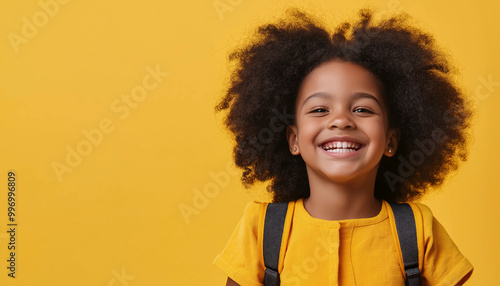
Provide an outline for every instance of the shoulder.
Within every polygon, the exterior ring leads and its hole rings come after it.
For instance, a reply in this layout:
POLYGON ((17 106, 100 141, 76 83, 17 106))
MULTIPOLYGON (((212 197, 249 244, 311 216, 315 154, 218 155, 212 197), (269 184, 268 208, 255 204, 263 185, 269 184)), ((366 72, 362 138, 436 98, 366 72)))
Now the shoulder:
POLYGON ((424 238, 426 244, 431 239, 437 234, 444 232, 447 234, 443 226, 438 222, 433 213, 430 207, 425 204, 421 203, 409 203, 414 213, 417 229, 417 231, 422 231, 418 235, 424 238))
POLYGON ((424 204, 420 203, 410 203, 414 212, 417 227, 422 231, 419 235, 423 237, 426 248, 430 247, 429 243, 434 243, 439 242, 442 244, 451 244, 455 245, 448 233, 443 226, 434 215, 430 207, 424 204))
POLYGON ((421 213, 422 217, 426 219, 426 220, 430 220, 434 217, 432 211, 427 205, 420 203, 409 203, 412 208, 417 207, 418 209, 421 213))
POLYGON ((242 218, 241 219, 245 226, 250 229, 256 234, 259 226, 265 213, 265 209, 267 208, 268 203, 255 201, 252 201, 247 203, 244 209, 242 218))
POLYGON ((473 266, 461 252, 444 227, 434 216, 432 211, 427 205, 420 203, 410 203, 415 215, 419 245, 419 253, 424 280, 430 285, 457 285, 458 281, 465 282, 463 277, 470 277, 473 270, 473 266))
POLYGON ((255 201, 251 201, 247 203, 244 209, 244 215, 247 216, 253 216, 257 214, 259 214, 260 211, 268 205, 268 203, 264 202, 255 201))
POLYGON ((291 224, 291 218, 293 215, 295 201, 280 203, 270 203, 266 202, 250 201, 245 207, 243 216, 240 222, 247 227, 247 229, 252 231, 258 238, 260 241, 262 238, 264 225, 266 222, 266 217, 268 210, 272 209, 271 214, 274 214, 270 218, 274 219, 276 215, 280 213, 284 210, 281 206, 286 205, 285 209, 286 215, 286 222, 291 224), (272 206, 275 208, 267 208, 272 206))
POLYGON ((267 203, 252 201, 246 204, 243 213, 223 251, 215 258, 214 263, 221 270, 229 277, 240 285, 253 285, 257 286, 262 284, 265 270, 261 259, 260 222, 261 214, 267 203))
POLYGON ((424 230, 423 235, 426 236, 432 235, 432 231, 434 223, 434 215, 431 209, 427 205, 420 203, 409 203, 410 207, 411 206, 415 216, 417 227, 418 229, 419 227, 424 230))
POLYGON ((265 202, 251 201, 245 206, 244 211, 243 217, 246 221, 251 222, 255 224, 258 223, 262 223, 264 222, 264 218, 266 214, 268 206, 273 205, 284 204, 288 205, 288 206, 287 210, 292 209, 295 204, 296 201, 292 201, 283 203, 271 203, 265 202))

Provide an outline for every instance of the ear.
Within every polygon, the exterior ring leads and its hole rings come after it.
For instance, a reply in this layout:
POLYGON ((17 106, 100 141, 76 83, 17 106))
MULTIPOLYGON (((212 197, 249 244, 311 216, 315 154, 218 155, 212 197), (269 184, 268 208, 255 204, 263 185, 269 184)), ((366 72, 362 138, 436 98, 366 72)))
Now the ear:
POLYGON ((288 125, 286 131, 287 141, 288 141, 291 154, 296 155, 300 154, 300 152, 298 144, 297 131, 297 127, 294 125, 288 125))
POLYGON ((398 128, 390 128, 388 134, 385 151, 384 150, 384 155, 391 157, 396 153, 398 146, 400 138, 400 129, 398 128))

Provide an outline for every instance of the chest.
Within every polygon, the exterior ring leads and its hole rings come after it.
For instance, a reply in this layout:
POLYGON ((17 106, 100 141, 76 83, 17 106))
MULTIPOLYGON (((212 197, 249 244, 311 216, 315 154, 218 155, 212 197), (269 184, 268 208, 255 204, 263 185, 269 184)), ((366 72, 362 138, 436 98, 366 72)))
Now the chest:
POLYGON ((404 285, 404 278, 398 263, 398 253, 395 246, 389 222, 387 220, 376 224, 349 228, 333 227, 320 227, 300 222, 296 222, 292 225, 281 275, 282 285, 404 285))

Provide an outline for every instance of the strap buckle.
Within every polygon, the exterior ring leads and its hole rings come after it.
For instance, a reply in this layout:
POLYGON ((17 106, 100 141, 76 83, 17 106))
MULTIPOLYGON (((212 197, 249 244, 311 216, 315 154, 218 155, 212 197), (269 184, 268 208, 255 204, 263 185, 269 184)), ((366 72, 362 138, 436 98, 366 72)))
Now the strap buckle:
POLYGON ((280 284, 280 280, 279 273, 276 271, 270 268, 266 268, 265 270, 264 281, 264 285, 277 286, 281 285, 280 284))
POLYGON ((420 270, 418 266, 407 269, 406 270, 406 278, 405 285, 408 286, 418 286, 422 285, 421 283, 421 279, 420 274, 421 274, 420 270))

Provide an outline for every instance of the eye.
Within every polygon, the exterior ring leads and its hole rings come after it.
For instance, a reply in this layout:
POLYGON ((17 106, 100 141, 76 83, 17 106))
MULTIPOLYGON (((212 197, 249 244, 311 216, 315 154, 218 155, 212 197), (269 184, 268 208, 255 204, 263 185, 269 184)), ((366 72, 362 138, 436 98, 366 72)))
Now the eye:
POLYGON ((358 107, 354 109, 353 112, 358 113, 369 113, 373 114, 374 112, 367 108, 363 107, 358 107))
POLYGON ((327 112, 329 111, 323 108, 316 108, 312 110, 311 109, 310 113, 322 113, 327 112))

